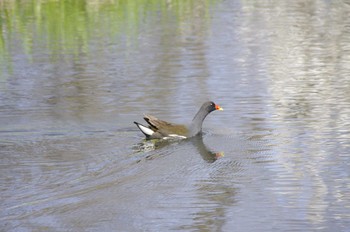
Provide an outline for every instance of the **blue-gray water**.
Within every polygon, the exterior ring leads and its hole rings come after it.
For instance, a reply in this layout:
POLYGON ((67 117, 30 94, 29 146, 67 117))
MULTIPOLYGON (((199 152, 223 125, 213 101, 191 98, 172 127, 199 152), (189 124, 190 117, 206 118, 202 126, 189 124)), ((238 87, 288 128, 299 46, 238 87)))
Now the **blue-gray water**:
POLYGON ((138 5, 135 1, 107 3, 77 1, 80 5, 67 1, 34 2, 17 8, 15 3, 7 2, 0 6, 2 18, 0 80, 0 189, 1 200, 0 231, 296 231, 350 231, 350 5, 344 1, 276 1, 260 2, 238 1, 152 1, 138 5), (145 142, 142 134, 132 122, 142 120, 143 113, 151 113, 162 119, 179 123, 189 123, 203 101, 212 100, 225 109, 210 114, 204 123, 202 138, 165 144, 145 142))

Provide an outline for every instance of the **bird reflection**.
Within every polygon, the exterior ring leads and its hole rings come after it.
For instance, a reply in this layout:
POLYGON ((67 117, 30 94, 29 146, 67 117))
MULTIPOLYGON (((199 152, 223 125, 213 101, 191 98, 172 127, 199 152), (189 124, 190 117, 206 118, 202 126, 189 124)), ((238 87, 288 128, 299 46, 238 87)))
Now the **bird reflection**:
POLYGON ((207 161, 208 163, 212 163, 221 158, 224 156, 224 152, 214 152, 207 148, 203 141, 203 137, 201 134, 192 138, 191 141, 193 143, 200 154, 202 156, 203 160, 207 161))
MULTIPOLYGON (((214 152, 207 148, 203 141, 203 137, 201 134, 196 136, 189 139, 183 140, 167 140, 161 139, 145 140, 144 142, 140 143, 136 146, 136 150, 139 152, 152 151, 157 150, 170 145, 171 144, 175 145, 173 144, 185 143, 189 142, 193 144, 203 159, 204 160, 209 163, 212 163, 221 158, 224 156, 224 152, 214 152)), ((160 154, 151 154, 147 156, 146 155, 146 160, 152 160, 162 155, 160 154)))

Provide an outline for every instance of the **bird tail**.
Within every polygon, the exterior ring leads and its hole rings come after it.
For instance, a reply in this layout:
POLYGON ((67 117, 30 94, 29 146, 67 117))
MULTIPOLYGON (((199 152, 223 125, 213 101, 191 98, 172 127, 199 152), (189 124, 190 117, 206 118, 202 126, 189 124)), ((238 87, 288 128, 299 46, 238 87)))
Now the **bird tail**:
POLYGON ((134 122, 143 134, 147 137, 151 136, 154 132, 153 130, 148 127, 145 126, 137 122, 134 122))

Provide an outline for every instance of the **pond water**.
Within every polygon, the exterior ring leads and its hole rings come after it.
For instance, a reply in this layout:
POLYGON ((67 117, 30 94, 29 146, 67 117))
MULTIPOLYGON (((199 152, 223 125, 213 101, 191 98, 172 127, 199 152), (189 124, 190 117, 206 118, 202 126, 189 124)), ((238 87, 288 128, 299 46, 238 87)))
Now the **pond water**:
POLYGON ((0 227, 2 231, 307 231, 350 231, 350 4, 339 1, 268 1, 264 2, 199 0, 193 1, 74 1, 4 1, 0 3, 0 190, 1 200, 0 227), (225 110, 214 112, 205 119, 202 137, 169 143, 146 141, 132 121, 142 122, 143 113, 150 113, 162 119, 178 123, 186 123, 190 121, 202 103, 211 99, 225 110))

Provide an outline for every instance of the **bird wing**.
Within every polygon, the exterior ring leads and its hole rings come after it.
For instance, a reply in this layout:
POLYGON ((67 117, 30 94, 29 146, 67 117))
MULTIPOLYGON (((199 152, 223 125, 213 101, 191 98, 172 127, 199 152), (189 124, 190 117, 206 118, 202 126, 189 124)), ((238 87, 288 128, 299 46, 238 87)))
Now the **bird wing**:
POLYGON ((181 135, 186 136, 188 132, 188 129, 183 125, 170 123, 159 119, 151 115, 149 115, 145 114, 144 117, 145 121, 149 124, 151 129, 160 133, 166 136, 167 135, 175 134, 176 135, 181 135))

